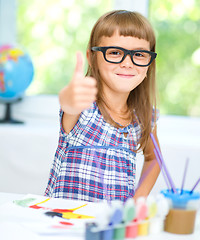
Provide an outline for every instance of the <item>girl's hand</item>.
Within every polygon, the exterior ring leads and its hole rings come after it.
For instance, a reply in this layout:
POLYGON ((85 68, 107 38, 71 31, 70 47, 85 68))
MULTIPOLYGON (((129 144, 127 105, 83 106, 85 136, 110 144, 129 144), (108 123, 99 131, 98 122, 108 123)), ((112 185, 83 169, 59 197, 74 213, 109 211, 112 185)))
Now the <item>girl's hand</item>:
POLYGON ((72 79, 68 85, 60 91, 59 98, 61 106, 64 112, 71 115, 76 115, 80 114, 83 110, 89 108, 92 103, 96 99, 97 91, 96 81, 94 78, 90 77, 84 77, 84 73, 83 71, 84 67, 83 60, 83 56, 81 52, 77 52, 77 60, 75 70, 72 79))

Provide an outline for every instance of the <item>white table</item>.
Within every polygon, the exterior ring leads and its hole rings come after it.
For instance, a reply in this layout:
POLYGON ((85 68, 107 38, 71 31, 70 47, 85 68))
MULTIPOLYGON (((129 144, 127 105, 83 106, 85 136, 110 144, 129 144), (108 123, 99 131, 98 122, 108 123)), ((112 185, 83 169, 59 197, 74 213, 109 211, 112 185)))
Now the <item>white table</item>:
MULTIPOLYGON (((13 224, 9 224, 9 222, 4 223, 0 217, 0 239, 3 240, 13 240, 11 239, 20 240, 59 240, 63 239, 68 240, 83 240, 82 238, 73 236, 66 236, 68 235, 62 236, 57 236, 59 235, 53 236, 41 236, 34 234, 26 229, 20 228, 21 227, 13 224)), ((142 237, 137 237, 136 240, 199 240, 200 238, 200 226, 199 229, 195 229, 195 233, 187 235, 182 235, 172 234, 164 232, 160 234, 142 237)), ((0 205, 1 205, 9 201, 21 199, 24 195, 23 194, 19 194, 7 193, 0 192, 0 205)))

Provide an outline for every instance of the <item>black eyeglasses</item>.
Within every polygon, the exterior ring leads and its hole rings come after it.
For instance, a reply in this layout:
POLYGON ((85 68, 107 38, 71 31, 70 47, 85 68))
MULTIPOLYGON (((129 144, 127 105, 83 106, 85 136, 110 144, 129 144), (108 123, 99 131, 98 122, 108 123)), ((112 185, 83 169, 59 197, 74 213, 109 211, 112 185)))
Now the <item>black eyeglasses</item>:
POLYGON ((109 46, 105 47, 91 47, 92 51, 101 51, 103 54, 104 58, 107 62, 117 64, 123 62, 127 55, 130 55, 133 63, 134 64, 138 66, 144 67, 149 66, 156 57, 157 55, 157 53, 151 51, 143 50, 128 50, 120 47, 114 46, 109 46))

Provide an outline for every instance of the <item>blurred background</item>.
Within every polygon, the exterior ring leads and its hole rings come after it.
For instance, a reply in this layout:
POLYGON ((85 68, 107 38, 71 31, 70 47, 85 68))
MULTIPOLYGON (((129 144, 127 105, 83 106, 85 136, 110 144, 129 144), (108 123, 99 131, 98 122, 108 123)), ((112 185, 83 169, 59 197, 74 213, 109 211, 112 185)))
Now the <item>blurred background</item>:
MULTIPOLYGON (((105 12, 114 9, 118 3, 120 6, 120 1, 110 0, 50 0, 46 1, 34 0, 30 1, 22 0, 17 0, 17 41, 27 49, 32 57, 36 69, 34 81, 27 93, 30 94, 57 94, 62 87, 70 80, 74 68, 75 52, 79 50, 85 53, 90 32, 98 17, 105 12)), ((200 0, 147 0, 148 8, 148 17, 155 30, 157 38, 157 80, 161 113, 166 114, 196 116, 200 116, 200 14, 200 0)), ((125 4, 122 6, 129 6, 125 4)))

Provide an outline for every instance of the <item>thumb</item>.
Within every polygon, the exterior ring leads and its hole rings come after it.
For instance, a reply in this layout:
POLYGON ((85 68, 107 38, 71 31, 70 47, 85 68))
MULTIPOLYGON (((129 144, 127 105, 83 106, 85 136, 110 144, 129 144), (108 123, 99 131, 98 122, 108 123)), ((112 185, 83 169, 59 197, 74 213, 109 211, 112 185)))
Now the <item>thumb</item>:
POLYGON ((82 52, 81 53, 80 51, 76 53, 76 64, 74 74, 76 77, 77 75, 83 77, 84 75, 84 58, 82 52))

